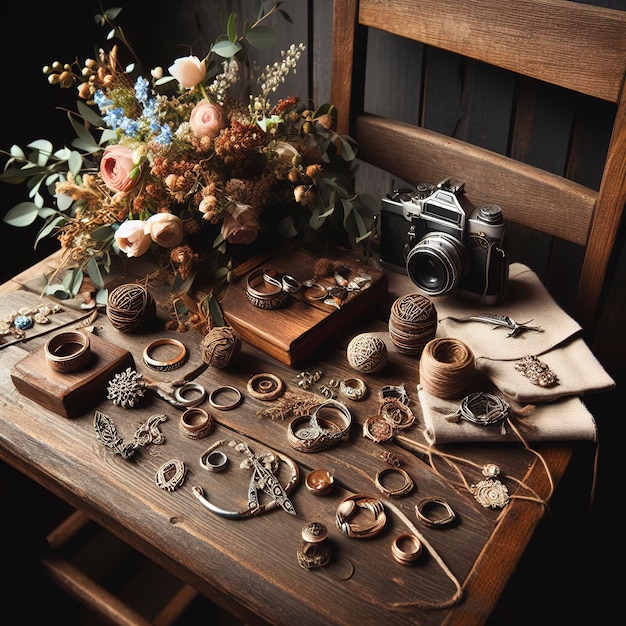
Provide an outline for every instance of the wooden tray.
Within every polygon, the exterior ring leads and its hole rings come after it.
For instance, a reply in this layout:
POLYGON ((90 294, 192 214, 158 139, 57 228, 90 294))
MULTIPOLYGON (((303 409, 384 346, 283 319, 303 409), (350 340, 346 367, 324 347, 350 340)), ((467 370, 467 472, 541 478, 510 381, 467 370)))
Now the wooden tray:
MULTIPOLYGON (((387 277, 382 271, 360 265, 357 260, 347 255, 332 257, 332 262, 340 262, 350 267, 352 271, 348 278, 356 276, 360 272, 366 272, 371 276, 370 287, 350 293, 339 309, 320 302, 309 302, 299 294, 291 295, 282 307, 272 310, 266 310, 253 306, 248 300, 246 294, 247 276, 259 266, 231 286, 221 304, 226 321, 239 333, 242 339, 284 364, 294 367, 309 358, 331 338, 344 331, 387 298, 387 277)), ((301 282, 312 277, 317 258, 305 250, 296 248, 263 262, 263 268, 272 268, 283 274, 289 274, 301 282)), ((329 286, 336 284, 333 278, 325 278, 318 281, 329 286)))

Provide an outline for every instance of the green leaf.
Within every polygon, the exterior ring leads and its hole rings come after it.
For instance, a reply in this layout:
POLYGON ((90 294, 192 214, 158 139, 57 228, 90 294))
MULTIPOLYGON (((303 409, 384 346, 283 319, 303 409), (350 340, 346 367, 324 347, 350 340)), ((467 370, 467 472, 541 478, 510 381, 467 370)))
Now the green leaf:
POLYGON ((19 159, 26 159, 25 154, 21 148, 21 147, 15 144, 13 145, 12 145, 10 149, 10 153, 11 157, 19 159))
POLYGON ((211 318, 215 326, 225 326, 226 324, 221 307, 217 298, 216 299, 211 293, 208 297, 208 311, 211 318))
POLYGON ((84 273, 82 267, 77 267, 68 272, 64 277, 62 283, 67 290, 73 297, 79 293, 83 283, 84 277, 84 273))
POLYGON ((238 37, 236 27, 236 14, 234 13, 230 13, 227 24, 227 33, 229 41, 234 44, 237 42, 238 37))
POLYGON ((77 138, 72 141, 71 145, 76 148, 86 153, 92 154, 101 151, 102 147, 95 142, 94 138, 90 136, 89 140, 84 140, 81 138, 77 138))
POLYGON ((39 214, 39 208, 32 202, 23 202, 16 205, 9 210, 3 219, 4 222, 16 227, 23 227, 28 226, 33 223, 39 214))
POLYGON ((95 141, 93 137, 86 127, 82 124, 78 123, 74 116, 68 112, 68 119, 78 138, 87 143, 95 144, 95 141))
MULTIPOLYGON (((28 147, 34 149, 36 152, 36 163, 41 166, 45 166, 53 152, 53 146, 51 142, 47 140, 41 139, 28 144, 28 147)), ((35 162, 33 158, 28 158, 33 162, 35 162)))
POLYGON ((289 239, 295 237, 298 233, 294 223, 293 215, 289 214, 277 222, 276 227, 279 234, 283 237, 289 239))
POLYGON ((92 256, 88 262, 86 266, 89 278, 91 279, 95 286, 101 289, 104 288, 104 281, 97 262, 96 258, 92 256))
POLYGON ((59 300, 64 300, 68 299, 72 297, 72 295, 68 289, 64 285, 58 284, 50 284, 45 287, 44 293, 53 297, 59 300))
POLYGON ((351 144, 338 134, 337 136, 339 139, 341 146, 341 155, 343 159, 347 161, 351 161, 356 158, 356 154, 351 144))
POLYGON ((106 289, 99 289, 96 293, 95 299, 97 304, 103 306, 107 305, 108 297, 108 290, 106 289))
POLYGON ((13 168, 9 168, 0 174, 0 181, 5 182, 11 184, 20 184, 24 182, 27 177, 24 173, 22 169, 13 168))
POLYGON ((259 49, 272 47, 276 43, 277 37, 275 32, 272 28, 260 25, 246 33, 245 38, 246 42, 253 47, 259 49))
POLYGON ((104 14, 109 21, 114 21, 123 9, 120 7, 114 7, 116 8, 111 8, 106 10, 104 14))
POLYGON ((77 105, 77 110, 83 119, 93 125, 99 127, 104 125, 104 121, 100 115, 93 109, 85 104, 84 102, 78 100, 77 105))
POLYGON ((65 219, 63 215, 60 215, 54 219, 48 220, 40 230, 36 238, 35 243, 36 248, 39 242, 39 241, 49 236, 55 229, 58 225, 62 224, 65 219))
POLYGON ((70 196, 63 194, 55 194, 56 203, 60 211, 66 211, 72 206, 74 201, 70 196))
POLYGON ((83 160, 82 156, 79 152, 75 151, 71 151, 68 163, 69 170, 71 171, 74 176, 78 175, 81 169, 83 164, 83 160))
POLYGON ((229 41, 222 41, 212 44, 211 51, 215 53, 215 54, 224 58, 231 58, 237 54, 242 48, 241 43, 233 43, 229 41))
POLYGON ((155 86, 159 86, 171 83, 177 83, 177 79, 172 76, 167 75, 169 76, 164 76, 154 82, 155 86))
MULTIPOLYGON (((98 147, 106 143, 113 141, 117 139, 117 134, 114 130, 110 129, 105 129, 102 133, 100 139, 98 147)), ((90 152, 94 152, 92 149, 90 152)), ((174 81, 177 79, 173 79, 174 81)))
POLYGON ((98 242, 105 242, 110 239, 114 236, 115 229, 110 225, 104 225, 94 229, 91 233, 91 238, 98 242))

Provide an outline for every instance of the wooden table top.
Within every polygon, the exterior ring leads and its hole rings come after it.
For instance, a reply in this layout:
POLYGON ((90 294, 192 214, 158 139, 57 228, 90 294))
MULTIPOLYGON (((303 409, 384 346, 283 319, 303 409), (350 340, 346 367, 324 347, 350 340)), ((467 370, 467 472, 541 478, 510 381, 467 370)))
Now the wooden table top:
MULTIPOLYGON (((384 384, 405 384, 417 422, 403 433, 405 439, 425 446, 416 389, 418 359, 390 351, 387 366, 377 374, 357 374, 346 362, 347 339, 323 345, 311 362, 294 370, 245 344, 237 361, 223 369, 209 368, 195 380, 209 391, 228 384, 243 392, 241 405, 227 412, 202 404, 217 422, 214 431, 200 440, 181 435, 179 410, 148 393, 138 408, 121 408, 106 399, 106 390, 84 414, 65 419, 18 393, 10 377, 12 366, 45 343, 47 335, 1 348, 0 423, 0 458, 30 477, 247 623, 297 624, 480 624, 486 621, 546 510, 535 502, 514 498, 503 510, 483 508, 440 459, 437 463, 440 475, 419 455, 394 441, 378 444, 362 436, 362 424, 378 410, 377 390, 384 384), (323 452, 302 453, 289 446, 287 433, 289 421, 258 416, 269 403, 252 397, 245 391, 248 380, 257 373, 270 372, 281 378, 288 391, 296 393, 298 372, 322 370, 325 379, 364 378, 370 392, 364 401, 345 400, 353 419, 350 438, 323 452), (250 470, 239 466, 244 457, 228 446, 223 448, 231 461, 225 472, 208 472, 199 464, 202 453, 218 440, 245 442, 254 453, 274 451, 293 459, 299 470, 299 482, 289 496, 297 512, 294 516, 279 508, 245 519, 229 519, 203 508, 191 487, 200 486, 212 504, 227 511, 246 509, 250 470), (97 409, 111 418, 122 437, 127 438, 151 415, 162 414, 168 418, 159 425, 166 442, 139 448, 131 460, 112 453, 95 436, 94 413, 97 409), (382 531, 370 538, 349 538, 336 527, 336 509, 343 499, 356 493, 381 500, 387 519, 382 531), (303 527, 314 520, 326 525, 333 557, 327 567, 308 570, 299 565, 297 555, 303 527), (378 492, 372 478, 385 464, 380 455, 384 450, 398 455, 416 487, 404 497, 390 499, 378 492), (425 497, 443 498, 453 509, 457 518, 451 527, 429 528, 417 520, 414 506, 425 497), (430 547, 415 564, 404 566, 395 561, 390 550, 395 536, 417 529, 430 547), (170 459, 180 459, 187 469, 183 485, 172 493, 156 487, 154 473, 170 459), (330 495, 314 495, 305 488, 304 479, 311 470, 329 469, 336 481, 330 495), (455 579, 462 586, 462 597, 454 603, 455 579)), ((162 327, 149 333, 121 334, 102 312, 97 321, 99 338, 130 350, 139 373, 168 385, 201 362, 200 334, 169 332, 162 327), (157 373, 144 365, 141 355, 146 345, 160 337, 178 338, 191 354, 183 370, 157 373)), ((470 483, 482 479, 476 468, 492 462, 500 467, 511 495, 518 487, 507 475, 522 480, 542 495, 550 490, 546 474, 536 457, 517 445, 449 445, 444 451, 474 464, 458 463, 470 483)), ((572 459, 573 444, 535 445, 546 460, 556 484, 572 459)), ((29 287, 33 278, 56 266, 51 257, 0 287, 0 296, 29 287)), ((390 275, 388 302, 412 290, 407 278, 390 275)), ((352 333, 387 330, 384 321, 366 313, 352 333)), ((116 276, 117 284, 134 280, 130 268, 125 276, 116 276)), ((164 321, 168 316, 160 305, 157 316, 164 321)))

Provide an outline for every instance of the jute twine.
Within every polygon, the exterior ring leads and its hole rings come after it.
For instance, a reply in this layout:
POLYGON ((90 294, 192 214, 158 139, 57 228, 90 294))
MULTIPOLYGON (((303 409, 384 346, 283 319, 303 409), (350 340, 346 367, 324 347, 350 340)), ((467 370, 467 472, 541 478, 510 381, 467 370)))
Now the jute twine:
POLYGON ((368 333, 363 333, 353 338, 350 342, 347 349, 347 358, 350 365, 355 369, 361 372, 368 373, 374 373, 380 371, 386 365, 388 358, 387 348, 383 340, 378 336, 368 333))
POLYGON ((236 359, 240 353, 241 349, 241 339, 237 332, 230 326, 218 326, 211 329, 203 338, 201 345, 201 353, 203 362, 208 365, 219 369, 223 369, 236 359))
POLYGON ((431 300, 422 294, 408 294, 397 299, 391 307, 388 328, 390 338, 398 351, 404 354, 420 356, 427 342, 434 339, 436 333, 437 319, 437 312, 431 300))
POLYGON ((450 338, 436 338, 427 343, 421 356, 419 368, 419 381, 423 388, 433 396, 443 399, 453 399, 465 396, 470 389, 476 372, 473 352, 467 345, 459 340, 450 338))
POLYGON ((156 316, 156 306, 154 298, 142 284, 130 283, 118 286, 109 292, 107 300, 107 316, 114 327, 123 332, 130 333, 137 329, 141 324, 150 320, 156 316))

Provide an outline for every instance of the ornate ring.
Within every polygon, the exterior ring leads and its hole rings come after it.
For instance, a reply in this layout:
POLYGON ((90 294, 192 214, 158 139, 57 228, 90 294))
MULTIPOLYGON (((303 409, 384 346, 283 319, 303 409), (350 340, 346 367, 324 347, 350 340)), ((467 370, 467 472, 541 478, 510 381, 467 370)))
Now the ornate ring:
POLYGON ((390 439, 395 435, 396 429, 394 424, 389 420, 379 415, 370 416, 363 425, 363 436, 377 443, 381 443, 390 439))
POLYGON ((440 528, 449 524, 455 520, 455 514, 450 506, 444 499, 437 497, 427 497, 419 502, 415 508, 417 518, 428 527, 440 528), (425 510, 435 508, 433 507, 442 508, 446 511, 446 517, 428 517, 425 510))
POLYGON ((46 358, 51 367, 56 371, 64 373, 68 373, 77 371, 86 367, 91 359, 91 350, 89 337, 84 333, 77 331, 68 331, 59 333, 51 338, 45 345, 44 349, 46 358))
POLYGON ((283 290, 282 286, 278 287, 273 284, 271 290, 264 289, 263 291, 259 290, 261 286, 266 287, 267 283, 264 279, 264 269, 253 271, 248 277, 247 282, 246 294, 249 301, 253 306, 264 309, 274 309, 280 307, 287 299, 288 293, 283 290))
POLYGON ((206 391, 204 387, 197 383, 193 382, 189 382, 174 390, 174 398, 181 404, 187 407, 194 407, 202 403, 206 397, 206 391), (188 392, 192 392, 192 397, 184 397, 188 392))
POLYGON ((209 402, 212 407, 224 411, 233 409, 239 405, 243 398, 242 394, 237 388, 230 386, 223 386, 215 389, 209 394, 209 402), (217 396, 227 394, 234 394, 235 398, 230 404, 218 404, 216 401, 217 396))
POLYGON ((405 429, 410 427, 415 421, 415 416, 411 409, 397 398, 389 397, 382 401, 380 405, 379 412, 382 417, 392 422, 396 429, 405 429))
POLYGON ((378 398, 382 401, 388 398, 396 398, 403 404, 408 406, 410 400, 408 394, 405 389, 404 384, 399 385, 385 385, 380 388, 378 394, 378 398))
POLYGON ((175 339, 169 338, 161 338, 150 343, 143 351, 143 361, 150 368, 161 371, 171 371, 179 368, 184 364, 187 359, 188 355, 187 349, 183 343, 175 339), (166 361, 161 361, 154 359, 151 355, 155 348, 166 345, 176 347, 179 351, 174 357, 166 361))
POLYGON ((158 487, 167 491, 173 491, 183 484, 185 476, 185 468, 183 462, 177 459, 172 459, 161 466, 155 474, 155 482, 158 487))
POLYGON ((260 373, 251 377, 247 384, 247 391, 254 398, 266 401, 274 400, 282 394, 284 387, 283 381, 276 375, 269 373, 260 373))
POLYGON ((211 415, 202 409, 196 407, 194 408, 189 408, 182 413, 180 421, 180 427, 183 434, 190 438, 197 439, 202 438, 209 434, 214 429, 214 421, 211 415))
POLYGON ((404 469, 395 467, 384 467, 376 473, 374 480, 376 488, 384 495, 388 497, 400 497, 406 495, 412 491, 414 484, 412 479, 404 469), (401 486, 393 489, 384 486, 382 482, 382 476, 393 472, 400 475, 404 481, 401 486))
POLYGON ((333 487, 334 479, 332 475, 328 470, 322 469, 314 469, 305 477, 305 488, 312 494, 320 496, 325 495, 331 491, 333 487))
POLYGON ((200 464, 205 470, 216 472, 221 471, 227 466, 228 458, 224 452, 218 450, 208 449, 200 458, 200 464))
POLYGON ((381 531, 386 522, 386 516, 382 502, 375 498, 362 494, 357 494, 345 498, 339 505, 336 512, 336 523, 339 530, 348 537, 353 538, 366 538, 374 536, 381 531), (372 513, 373 519, 368 525, 362 525, 351 521, 361 509, 372 513))
POLYGON ((310 419, 311 425, 318 428, 325 436, 333 440, 347 439, 349 437, 352 420, 352 416, 347 406, 338 400, 329 399, 317 406, 310 415, 310 419), (328 419, 328 415, 331 411, 339 415, 343 422, 339 425, 328 419), (321 416, 323 412, 326 416, 321 416))
POLYGON ((328 529, 323 523, 315 521, 307 524, 302 528, 301 535, 303 540, 310 543, 319 543, 328 538, 328 529))
POLYGON ((422 545, 419 539, 414 535, 408 533, 404 533, 397 536, 394 540, 391 547, 392 553, 396 561, 403 565, 408 565, 418 559, 422 552, 422 545))
POLYGON ((305 541, 302 541, 297 551, 297 557, 299 565, 304 569, 309 570, 327 565, 331 557, 331 551, 327 543, 321 542, 314 543, 305 541))
POLYGON ((279 287, 282 290, 288 293, 297 293, 301 287, 300 283, 292 276, 287 274, 281 275, 273 268, 263 269, 263 278, 265 282, 275 287, 279 287))
POLYGON ((341 394, 351 400, 358 401, 363 400, 367 394, 367 388, 365 382, 359 378, 348 378, 339 382, 339 390, 341 394))

